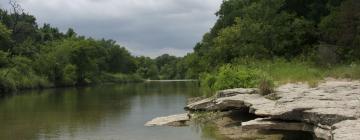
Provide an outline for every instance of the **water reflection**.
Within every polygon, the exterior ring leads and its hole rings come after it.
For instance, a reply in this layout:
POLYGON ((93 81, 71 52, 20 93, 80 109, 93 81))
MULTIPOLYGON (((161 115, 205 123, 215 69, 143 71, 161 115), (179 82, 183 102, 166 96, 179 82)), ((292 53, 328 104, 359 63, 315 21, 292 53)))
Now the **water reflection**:
MULTIPOLYGON (((157 82, 149 83, 127 84, 115 85, 104 85, 92 87, 55 89, 26 91, 22 92, 15 96, 11 96, 0 98, 0 139, 3 140, 109 140, 213 140, 226 140, 222 136, 218 134, 215 127, 210 125, 203 125, 199 128, 189 127, 171 128, 173 127, 143 127, 145 122, 155 117, 180 113, 184 112, 183 108, 186 102, 186 98, 192 96, 198 96, 200 92, 198 86, 198 82, 169 82, 165 83, 157 82)), ((271 134, 276 134, 276 132, 271 132, 271 134)))
POLYGON ((186 97, 190 96, 194 96, 198 93, 197 83, 177 82, 175 83, 148 83, 115 85, 105 85, 93 87, 79 88, 54 89, 39 91, 26 91, 20 95, 3 98, 0 102, 0 139, 28 140, 35 139, 109 139, 147 139, 170 138, 181 134, 190 139, 199 139, 200 135, 187 128, 174 129, 166 128, 147 128, 143 126, 144 122, 156 116, 183 112, 182 108, 185 104, 186 97))

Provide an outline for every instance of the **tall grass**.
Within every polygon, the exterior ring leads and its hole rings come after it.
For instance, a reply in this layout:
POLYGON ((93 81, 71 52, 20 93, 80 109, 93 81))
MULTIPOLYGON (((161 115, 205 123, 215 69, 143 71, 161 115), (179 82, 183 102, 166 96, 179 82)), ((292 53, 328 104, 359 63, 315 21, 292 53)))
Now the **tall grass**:
POLYGON ((295 83, 299 82, 308 83, 310 86, 315 87, 321 81, 326 77, 340 78, 355 79, 360 79, 360 65, 355 63, 348 65, 343 64, 330 67, 322 67, 315 65, 311 63, 300 61, 291 61, 291 62, 283 60, 265 61, 254 60, 249 63, 240 63, 228 64, 221 67, 217 70, 212 73, 208 73, 204 74, 200 77, 201 86, 215 90, 218 90, 230 88, 240 88, 257 87, 261 89, 267 94, 271 91, 272 83, 276 86, 288 83, 295 83))
POLYGON ((326 75, 327 77, 340 78, 344 78, 356 80, 356 79, 360 79, 360 63, 356 64, 355 62, 354 64, 348 65, 335 66, 334 68, 327 70, 326 75))
POLYGON ((255 67, 264 71, 275 81, 277 85, 285 84, 286 83, 305 82, 309 83, 311 85, 315 84, 324 78, 325 74, 323 69, 322 68, 318 68, 309 63, 305 62, 300 62, 296 61, 288 62, 284 60, 278 60, 274 61, 261 61, 253 63, 249 65, 251 67, 255 67))

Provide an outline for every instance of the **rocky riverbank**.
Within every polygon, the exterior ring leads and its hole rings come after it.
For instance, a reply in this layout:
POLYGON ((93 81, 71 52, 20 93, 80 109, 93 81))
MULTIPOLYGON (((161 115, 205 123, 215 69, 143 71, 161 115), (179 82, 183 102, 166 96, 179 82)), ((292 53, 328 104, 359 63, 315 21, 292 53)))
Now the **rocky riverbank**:
MULTIPOLYGON (((219 131, 226 136, 235 139, 241 135, 242 130, 285 130, 311 132, 317 138, 328 140, 355 140, 360 139, 360 81, 335 80, 328 80, 313 88, 305 84, 288 84, 278 87, 273 95, 269 96, 262 96, 257 93, 257 89, 233 89, 220 91, 213 97, 208 98, 188 104, 185 108, 190 112, 207 111, 240 111, 246 114, 252 114, 257 116, 257 119, 250 120, 245 122, 241 122, 237 125, 230 127, 226 125, 219 125, 219 131)), ((234 120, 234 116, 227 118, 232 118, 230 122, 234 120)), ((191 115, 188 116, 190 121, 191 115)), ((184 122, 183 118, 181 121, 184 122)))

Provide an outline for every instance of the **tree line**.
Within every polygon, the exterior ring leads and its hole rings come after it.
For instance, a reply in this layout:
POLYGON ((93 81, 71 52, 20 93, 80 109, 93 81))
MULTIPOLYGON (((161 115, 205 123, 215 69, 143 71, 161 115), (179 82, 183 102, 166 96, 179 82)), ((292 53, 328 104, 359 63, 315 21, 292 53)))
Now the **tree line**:
POLYGON ((131 55, 129 51, 111 39, 96 39, 78 35, 74 30, 70 28, 65 32, 61 32, 58 28, 54 27, 49 24, 39 25, 33 15, 26 13, 16 1, 10 1, 11 10, 0 9, 0 93, 10 92, 19 89, 70 86, 76 86, 99 83, 110 82, 131 82, 140 81, 143 79, 171 79, 183 77, 179 70, 183 67, 179 62, 181 58, 165 54, 154 59, 148 57, 140 56, 140 57, 131 55))
POLYGON ((107 82, 123 82, 140 81, 144 79, 197 79, 203 75, 212 75, 220 69, 231 69, 231 65, 246 65, 255 61, 260 61, 264 60, 273 62, 278 60, 290 62, 297 61, 306 62, 318 67, 330 68, 337 65, 357 63, 360 59, 360 3, 356 0, 228 0, 224 0, 219 10, 216 14, 218 18, 215 24, 208 33, 204 34, 203 39, 195 45, 194 52, 190 53, 183 57, 177 57, 166 54, 153 59, 145 56, 134 56, 122 46, 110 39, 96 39, 79 35, 71 28, 64 32, 59 31, 59 29, 48 24, 38 25, 34 16, 24 12, 20 5, 10 0, 11 10, 0 9, 0 92, 5 92, 17 89, 82 85, 107 82))
POLYGON ((281 59, 288 61, 299 61, 308 62, 314 65, 322 67, 330 67, 342 64, 349 64, 358 62, 360 58, 360 3, 358 0, 224 0, 219 11, 216 13, 218 20, 208 33, 204 35, 202 40, 196 45, 193 52, 184 57, 184 61, 188 62, 188 66, 189 70, 186 72, 188 77, 196 78, 202 73, 210 73, 215 70, 224 65, 230 64, 247 64, 257 60, 270 60, 274 61, 281 59))

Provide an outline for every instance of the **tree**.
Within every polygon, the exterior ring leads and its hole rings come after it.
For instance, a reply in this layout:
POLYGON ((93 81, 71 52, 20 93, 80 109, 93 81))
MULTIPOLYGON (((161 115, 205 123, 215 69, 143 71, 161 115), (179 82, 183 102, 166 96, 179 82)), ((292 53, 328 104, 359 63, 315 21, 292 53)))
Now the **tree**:
POLYGON ((340 7, 336 8, 331 14, 323 19, 320 24, 319 27, 321 31, 321 41, 328 45, 328 49, 334 50, 337 55, 340 56, 342 61, 350 60, 359 60, 360 56, 360 3, 356 0, 347 0, 342 3, 340 7))
POLYGON ((109 72, 116 73, 126 73, 124 74, 134 73, 136 70, 136 66, 135 61, 134 59, 126 49, 118 45, 114 45, 108 48, 108 53, 106 57, 106 61, 108 65, 108 68, 109 72))
POLYGON ((75 29, 69 28, 65 34, 66 37, 69 38, 76 37, 77 35, 75 31, 73 30, 75 29))
POLYGON ((155 63, 151 58, 142 56, 140 57, 138 57, 137 60, 138 65, 137 74, 138 74, 142 77, 148 79, 159 79, 158 75, 158 71, 157 67, 155 63))
POLYGON ((50 24, 44 24, 42 28, 39 29, 40 33, 40 41, 43 42, 51 41, 59 39, 63 37, 64 35, 61 33, 60 33, 58 29, 50 26, 50 24))

